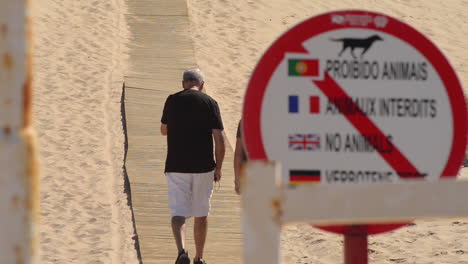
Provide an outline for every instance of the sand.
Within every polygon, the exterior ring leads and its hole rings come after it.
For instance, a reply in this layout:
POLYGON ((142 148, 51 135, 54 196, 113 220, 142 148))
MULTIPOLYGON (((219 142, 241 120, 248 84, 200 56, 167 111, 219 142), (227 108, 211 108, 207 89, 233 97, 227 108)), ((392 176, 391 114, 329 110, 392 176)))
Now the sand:
MULTIPOLYGON (((296 24, 314 15, 338 9, 365 9, 385 13, 411 25, 431 39, 443 52, 456 70, 467 95, 468 93, 468 65, 465 60, 468 56, 468 22, 465 18, 468 10, 468 2, 455 0, 439 1, 410 0, 406 1, 390 0, 381 1, 359 0, 322 1, 300 0, 293 1, 281 0, 220 1, 200 0, 188 0, 189 10, 197 62, 207 75, 206 86, 211 95, 219 102, 230 142, 234 140, 237 123, 240 118, 243 98, 250 75, 258 60, 273 41, 281 34, 296 24)), ((386 234, 371 237, 369 241, 369 253, 370 263, 468 263, 468 219, 418 220, 415 225, 386 234)), ((342 236, 322 232, 305 224, 286 226, 282 235, 282 250, 284 263, 342 263, 342 236)))
POLYGON ((125 22, 120 15, 124 13, 123 1, 117 0, 85 1, 60 1, 45 0, 35 1, 32 11, 34 26, 34 124, 39 138, 41 163, 40 236, 40 263, 138 263, 134 247, 131 214, 124 191, 122 169, 123 155, 123 136, 120 112, 120 99, 125 61, 121 57, 120 37, 125 34, 125 22))
MULTIPOLYGON (((131 214, 123 188, 123 136, 120 112, 121 86, 126 63, 119 40, 127 34, 124 18, 125 9, 124 0, 79 1, 41 0, 33 2, 34 33, 34 122, 40 143, 41 173, 41 192, 40 259, 44 263, 138 263, 134 247, 131 214)), ((439 1, 410 0, 406 1, 390 0, 383 1, 359 0, 350 1, 270 0, 230 1, 188 0, 192 34, 198 64, 207 75, 206 89, 220 104, 230 144, 234 142, 237 123, 239 119, 245 87, 256 62, 274 39, 293 25, 311 16, 336 9, 363 8, 388 14, 412 25, 432 39, 446 55, 457 71, 466 93, 468 85, 467 49, 468 22, 465 18, 468 10, 468 2, 455 0, 439 1)), ((369 243, 370 263, 468 263, 468 218, 421 220, 414 225, 387 234, 371 237, 369 243)), ((342 263, 342 237, 322 232, 306 224, 285 226, 282 236, 283 263, 342 263)), ((468 177, 466 169, 463 176, 468 177)))

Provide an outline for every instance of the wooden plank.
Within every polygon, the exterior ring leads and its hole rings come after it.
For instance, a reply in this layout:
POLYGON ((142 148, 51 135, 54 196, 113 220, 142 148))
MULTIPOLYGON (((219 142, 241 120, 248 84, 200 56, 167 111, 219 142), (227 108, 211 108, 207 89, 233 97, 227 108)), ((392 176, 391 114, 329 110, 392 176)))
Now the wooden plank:
POLYGON ((182 73, 184 69, 177 69, 165 68, 163 71, 160 69, 153 72, 146 71, 142 72, 136 72, 132 74, 131 67, 125 77, 126 86, 131 87, 139 88, 141 86, 135 85, 131 82, 137 82, 135 79, 141 79, 139 80, 141 83, 145 79, 157 80, 158 82, 152 81, 152 86, 157 87, 163 87, 164 84, 169 83, 176 83, 180 86, 180 82, 182 77, 182 73), (146 77, 144 76, 149 75, 146 77))
MULTIPOLYGON (((161 95, 168 95, 180 91, 181 83, 180 78, 175 78, 169 79, 169 77, 166 77, 167 80, 161 79, 153 79, 157 74, 151 75, 147 77, 140 75, 141 77, 126 76, 126 86, 129 92, 132 89, 142 90, 146 89, 149 90, 162 91, 161 95)), ((130 100, 131 98, 126 97, 130 100)))
POLYGON ((166 91, 146 89, 128 87, 126 89, 127 93, 126 100, 126 104, 133 107, 152 107, 153 111, 151 112, 157 112, 162 113, 163 108, 165 101, 170 94, 173 94, 169 91, 166 91))
MULTIPOLYGON (((172 69, 181 72, 186 69, 188 64, 187 61, 178 61, 170 59, 154 58, 146 58, 148 59, 134 60, 132 61, 131 66, 132 68, 137 69, 156 69, 159 71, 162 69, 172 69)), ((177 78, 173 81, 177 81, 180 85, 181 80, 181 76, 177 76, 177 78)))
MULTIPOLYGON (((171 16, 153 16, 143 17, 127 16, 126 18, 128 26, 131 28, 138 28, 138 30, 131 30, 130 35, 129 41, 134 37, 140 35, 144 35, 146 39, 150 39, 159 38, 160 35, 163 35, 167 37, 167 39, 158 39, 165 42, 162 44, 169 43, 175 43, 180 37, 184 37, 185 41, 183 42, 191 43, 190 34, 189 22, 187 17, 171 16)), ((145 41, 144 39, 140 39, 140 41, 145 41)))
POLYGON ((183 16, 187 16, 188 12, 187 11, 187 5, 185 0, 170 0, 172 1, 164 0, 137 0, 128 5, 128 14, 133 15, 140 17, 151 15, 170 15, 175 16, 179 15, 183 16))
POLYGON ((192 57, 182 57, 176 58, 167 56, 163 57, 146 57, 140 56, 142 57, 135 57, 132 61, 132 65, 138 64, 142 64, 142 63, 146 65, 150 64, 152 65, 157 64, 162 62, 167 63, 168 61, 172 63, 169 65, 163 65, 161 66, 165 66, 161 68, 172 68, 176 69, 183 68, 185 69, 186 65, 194 63, 193 62, 194 58, 192 57))
POLYGON ((160 35, 149 38, 145 36, 134 36, 134 40, 129 40, 125 42, 123 41, 122 43, 130 47, 137 49, 148 49, 149 46, 154 46, 159 49, 166 50, 177 50, 184 49, 184 47, 188 47, 192 45, 192 42, 187 39, 187 36, 173 34, 169 34, 161 35, 160 35), (140 46, 134 46, 133 47, 134 43, 140 43, 140 46), (165 41, 166 38, 170 38, 170 41, 165 41), (165 43, 161 43, 162 40, 165 43))
POLYGON ((131 73, 133 71, 137 72, 151 73, 152 76, 159 74, 159 75, 163 75, 166 70, 169 73, 176 72, 180 73, 178 74, 180 75, 175 78, 170 78, 166 75, 164 76, 162 80, 166 80, 172 82, 176 82, 180 85, 181 78, 180 76, 184 70, 189 67, 183 67, 179 65, 180 68, 170 66, 171 61, 167 61, 167 66, 158 68, 157 65, 153 65, 149 64, 145 65, 133 63, 129 65, 129 69, 127 70, 131 73))
POLYGON ((154 43, 149 46, 139 46, 128 44, 129 50, 123 52, 129 56, 134 56, 138 58, 142 57, 146 57, 151 58, 149 57, 171 58, 175 56, 186 57, 193 57, 193 51, 191 47, 180 45, 168 45, 162 44, 154 43), (153 46, 155 47, 150 47, 153 46))

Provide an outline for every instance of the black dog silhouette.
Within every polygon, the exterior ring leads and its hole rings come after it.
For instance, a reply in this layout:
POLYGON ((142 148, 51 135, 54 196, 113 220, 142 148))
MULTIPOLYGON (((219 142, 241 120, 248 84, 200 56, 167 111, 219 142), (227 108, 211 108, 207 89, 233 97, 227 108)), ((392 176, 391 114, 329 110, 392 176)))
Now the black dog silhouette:
POLYGON ((371 36, 363 39, 355 38, 349 38, 333 39, 330 40, 334 41, 340 41, 343 43, 343 47, 341 51, 340 51, 338 55, 341 56, 344 51, 349 47, 350 48, 350 52, 354 59, 356 59, 354 52, 353 52, 355 48, 363 48, 362 52, 360 56, 362 58, 363 54, 369 49, 374 42, 379 40, 382 41, 384 40, 379 36, 377 35, 373 35, 371 36))

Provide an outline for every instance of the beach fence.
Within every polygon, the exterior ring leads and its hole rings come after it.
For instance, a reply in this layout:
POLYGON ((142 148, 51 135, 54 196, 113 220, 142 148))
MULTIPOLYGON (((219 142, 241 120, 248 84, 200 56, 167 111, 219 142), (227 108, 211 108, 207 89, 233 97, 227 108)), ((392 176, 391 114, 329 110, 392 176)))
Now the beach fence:
POLYGON ((38 202, 39 204, 37 166, 33 131, 31 127, 31 96, 32 92, 31 81, 31 23, 28 14, 28 1, 8 0, 0 0, 0 166, 1 170, 0 175, 0 262, 5 264, 16 263, 37 263, 35 258, 38 256, 36 244, 38 239, 35 230, 38 220, 38 202))
MULTIPOLYGON (((280 264, 280 233, 282 224, 294 222, 306 222, 316 225, 359 225, 371 223, 403 223, 419 218, 468 216, 468 180, 441 180, 437 181, 407 180, 397 183, 341 184, 318 184, 294 186, 280 185, 281 179, 281 172, 280 163, 258 162, 248 162, 246 166, 245 175, 242 179, 243 232, 244 236, 244 264, 266 263, 271 264, 280 264)), ((349 235, 345 235, 344 264, 364 264, 368 263, 366 234, 349 235)))

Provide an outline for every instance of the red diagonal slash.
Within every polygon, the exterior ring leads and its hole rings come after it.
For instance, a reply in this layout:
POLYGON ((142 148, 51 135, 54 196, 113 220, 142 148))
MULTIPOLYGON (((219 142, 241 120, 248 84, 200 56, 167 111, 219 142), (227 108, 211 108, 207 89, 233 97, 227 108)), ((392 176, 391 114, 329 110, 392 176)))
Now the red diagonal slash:
MULTIPOLYGON (((402 178, 417 178, 425 176, 418 171, 411 163, 397 148, 390 140, 389 144, 393 151, 378 151, 382 157, 400 176, 402 178)), ((323 81, 317 80, 313 81, 326 96, 331 99, 334 98, 347 98, 354 109, 360 109, 343 89, 337 84, 335 80, 326 73, 325 72, 323 81)), ((365 115, 350 113, 352 114, 343 114, 352 125, 359 131, 361 135, 372 134, 384 138, 386 137, 382 131, 365 115)), ((343 113, 347 112, 344 108, 344 104, 336 104, 336 107, 343 113)), ((375 145, 378 143, 369 141, 375 148, 376 150, 380 149, 375 145)))

